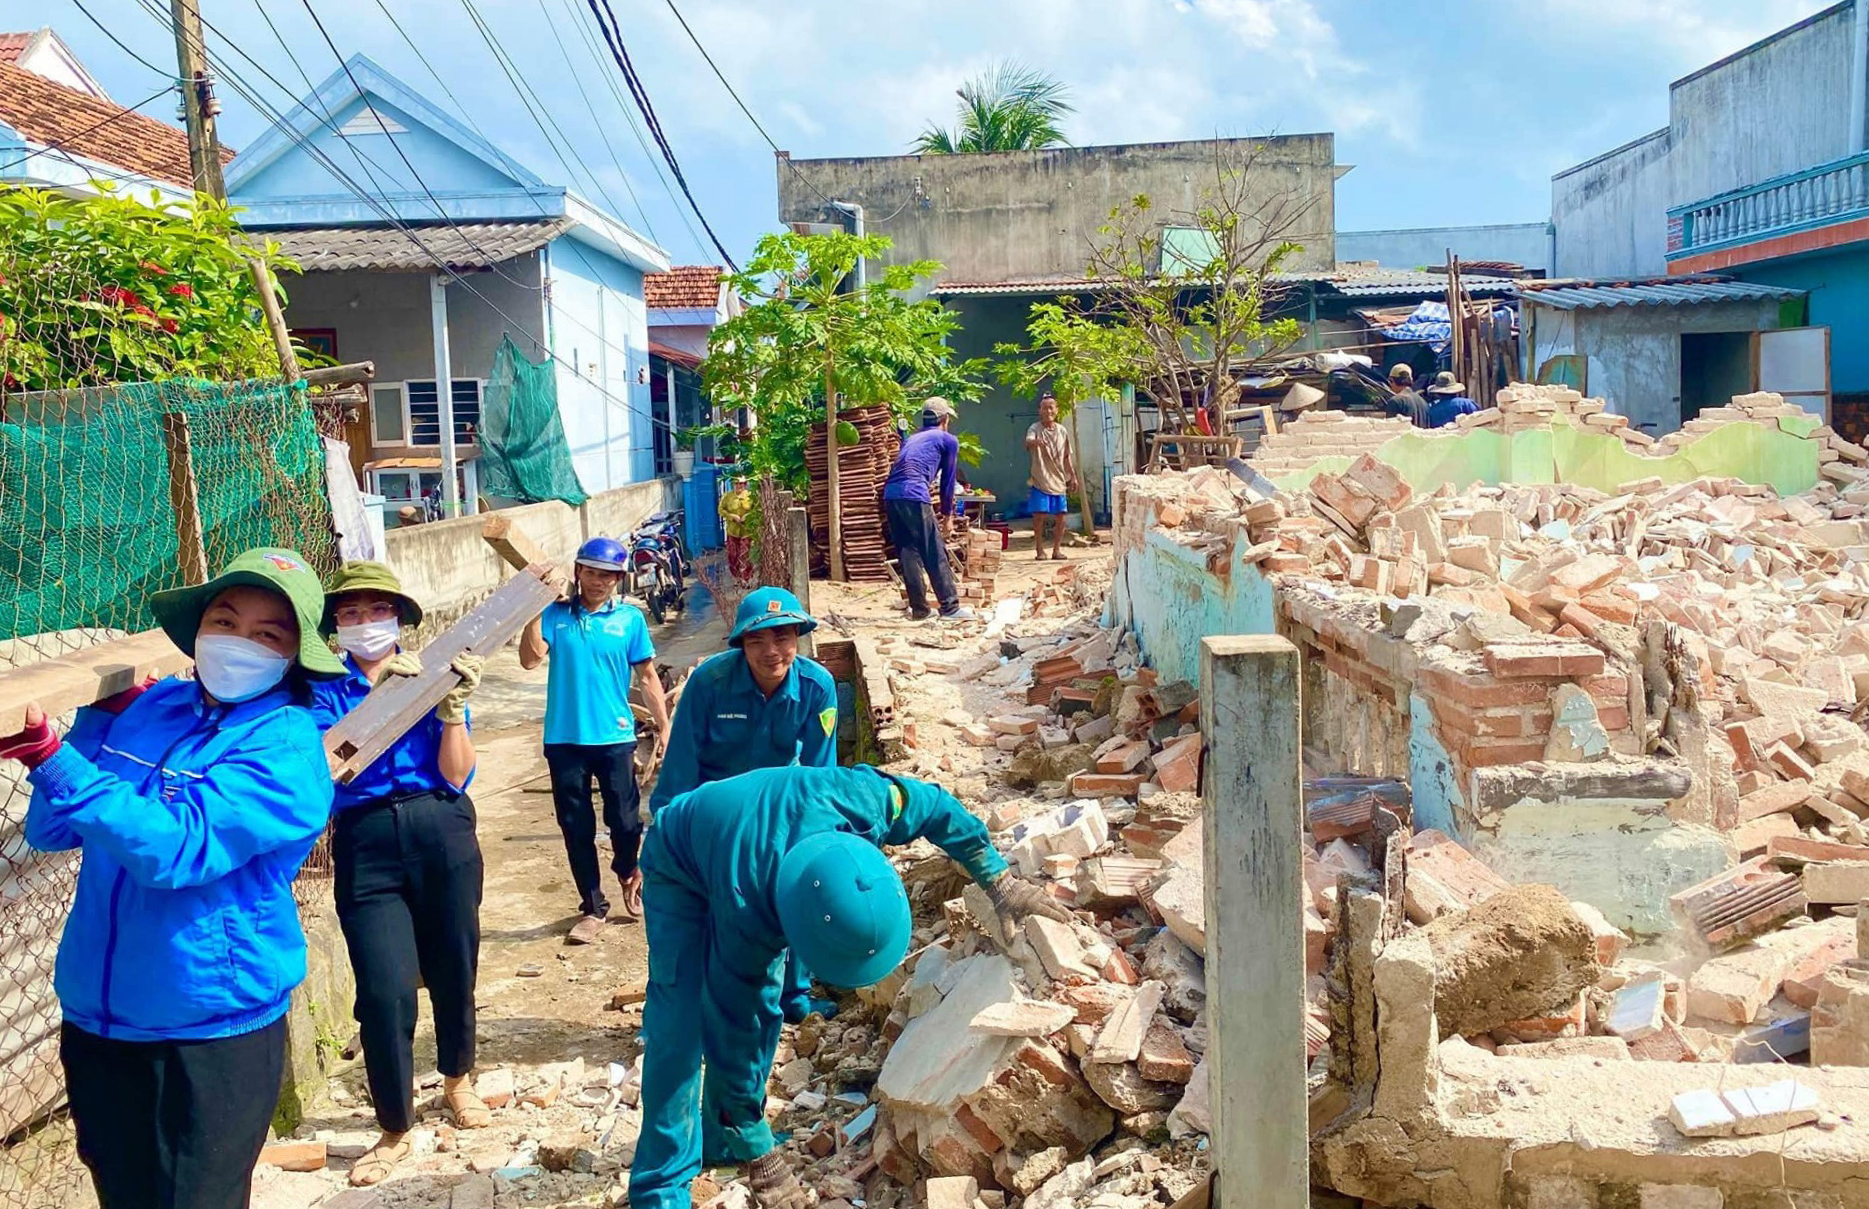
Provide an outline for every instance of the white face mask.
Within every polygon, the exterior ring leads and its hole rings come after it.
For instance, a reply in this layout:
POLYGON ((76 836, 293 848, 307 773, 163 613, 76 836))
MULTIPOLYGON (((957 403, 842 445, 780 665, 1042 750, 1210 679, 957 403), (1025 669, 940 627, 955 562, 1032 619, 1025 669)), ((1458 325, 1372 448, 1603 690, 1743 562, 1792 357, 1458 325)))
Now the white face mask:
POLYGON ((250 640, 230 635, 207 635, 196 638, 195 657, 197 679, 205 690, 222 704, 233 704, 248 701, 275 687, 283 678, 292 660, 250 640))
POLYGON ((337 627, 336 636, 340 648, 362 659, 375 660, 387 654, 396 646, 400 632, 400 622, 395 617, 383 620, 337 627))

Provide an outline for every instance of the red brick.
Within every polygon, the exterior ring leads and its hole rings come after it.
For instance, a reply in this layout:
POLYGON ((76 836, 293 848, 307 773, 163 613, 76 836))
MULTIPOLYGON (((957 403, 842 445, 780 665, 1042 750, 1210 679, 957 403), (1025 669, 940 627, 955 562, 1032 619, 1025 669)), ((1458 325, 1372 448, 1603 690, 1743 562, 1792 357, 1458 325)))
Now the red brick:
POLYGON ((1475 740, 1464 745, 1463 749, 1468 765, 1474 767, 1493 766, 1537 761, 1544 758, 1545 742, 1491 742, 1484 740, 1475 740))
POLYGON ((1553 712, 1547 707, 1532 706, 1474 711, 1441 699, 1430 699, 1431 706, 1438 722, 1468 735, 1489 738, 1506 738, 1545 734, 1549 732, 1553 712))
POLYGON ((1639 607, 1636 602, 1623 597, 1602 593, 1586 596, 1581 603, 1591 612, 1609 622, 1624 625, 1633 625, 1637 619, 1639 607))
POLYGON ((258 1160, 260 1164, 294 1172, 310 1172, 324 1170, 327 1159, 327 1144, 323 1141, 286 1141, 265 1145, 258 1160))
POLYGON ((1568 677, 1579 678, 1599 675, 1604 672, 1606 661, 1604 654, 1600 650, 1587 653, 1567 653, 1562 658, 1562 674, 1568 677))
POLYGON ((1585 637, 1594 638, 1600 631, 1604 623, 1602 618, 1579 604, 1565 605, 1559 614, 1560 620, 1574 627, 1585 637))
POLYGON ((1120 949, 1115 949, 1101 971, 1104 979, 1110 983, 1133 986, 1140 984, 1139 973, 1127 955, 1120 949))
POLYGON ((1520 648, 1489 647, 1485 652, 1485 660, 1489 671, 1496 677, 1515 679, 1546 677, 1555 678, 1563 675, 1563 659, 1556 647, 1548 651, 1530 645, 1520 648))
POLYGON ((1058 1087, 1071 1088, 1078 1084, 1078 1078, 1057 1051, 1047 1044, 1028 1042, 1015 1055, 1017 1063, 1024 1066, 1038 1074, 1048 1082, 1058 1087))
POLYGON ((965 1102, 955 1110, 954 1121, 990 1155, 1004 1147, 1005 1143, 965 1102))
POLYGON ((1133 797, 1147 778, 1139 774, 1116 775, 1093 773, 1077 773, 1070 780, 1070 792, 1082 796, 1120 796, 1133 797))
POLYGON ((1724 731, 1726 737, 1735 754, 1735 767, 1741 770, 1756 769, 1759 765, 1758 756, 1753 747, 1743 721, 1726 724, 1724 731))
POLYGON ((1564 622, 1551 631, 1552 636, 1561 638, 1578 639, 1585 637, 1582 631, 1578 630, 1575 626, 1564 622))
POLYGON ((1616 706, 1606 707, 1598 706, 1598 721, 1606 731, 1624 731, 1629 729, 1631 720, 1627 706, 1616 706))
POLYGON ((1471 709, 1540 704, 1549 703, 1550 685, 1536 683, 1503 683, 1486 674, 1460 675, 1438 667, 1420 671, 1419 678, 1423 687, 1429 691, 1471 709))

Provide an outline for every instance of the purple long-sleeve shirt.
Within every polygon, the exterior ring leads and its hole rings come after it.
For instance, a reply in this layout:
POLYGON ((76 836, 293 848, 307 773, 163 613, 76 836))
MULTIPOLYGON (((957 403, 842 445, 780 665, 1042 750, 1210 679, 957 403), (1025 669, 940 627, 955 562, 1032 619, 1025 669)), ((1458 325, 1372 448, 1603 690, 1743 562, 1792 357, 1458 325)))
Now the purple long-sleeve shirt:
POLYGON ((958 470, 959 442, 954 435, 938 427, 920 429, 903 443, 884 486, 883 499, 933 503, 930 487, 938 475, 940 483, 940 514, 945 515, 952 510, 958 470))

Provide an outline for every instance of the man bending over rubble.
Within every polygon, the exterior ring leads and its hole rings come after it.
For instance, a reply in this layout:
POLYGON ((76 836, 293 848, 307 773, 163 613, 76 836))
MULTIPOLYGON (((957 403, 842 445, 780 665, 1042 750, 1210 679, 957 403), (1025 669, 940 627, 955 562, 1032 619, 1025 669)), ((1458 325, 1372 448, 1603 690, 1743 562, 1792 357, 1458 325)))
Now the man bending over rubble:
POLYGON ((689 1185, 702 1167, 702 1116, 719 1129, 730 1159, 748 1164, 748 1181, 759 1209, 807 1209, 811 1201, 777 1150, 765 1113, 766 1088, 781 1025, 782 953, 788 948, 826 984, 851 988, 873 985, 898 967, 908 951, 912 924, 906 892, 882 848, 927 838, 956 861, 987 891, 1008 931, 1033 913, 1068 921, 1068 911, 1039 887, 1008 872, 984 825, 940 786, 862 766, 852 768, 790 767, 763 769, 701 786, 659 810, 642 855, 650 972, 643 1027, 643 1129, 631 1168, 630 1201, 634 1209, 689 1209, 689 1185))

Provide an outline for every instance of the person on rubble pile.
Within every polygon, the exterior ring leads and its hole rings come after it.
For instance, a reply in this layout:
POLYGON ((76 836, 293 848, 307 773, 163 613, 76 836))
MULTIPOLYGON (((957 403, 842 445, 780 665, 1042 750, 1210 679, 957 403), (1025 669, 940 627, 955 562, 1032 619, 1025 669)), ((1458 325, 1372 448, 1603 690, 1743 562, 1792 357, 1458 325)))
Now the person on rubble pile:
MULTIPOLYGON (((770 587, 751 592, 740 602, 727 650, 700 663, 685 683, 671 725, 665 757, 649 803, 652 818, 671 801, 699 786, 757 769, 793 765, 828 767, 836 765, 838 710, 835 680, 821 664, 798 654, 800 639, 818 626, 792 592, 770 587)), ((786 1021, 797 1024, 814 1011, 829 1018, 836 1013, 835 1001, 812 998, 809 972, 789 954, 781 1003, 786 1021)))
POLYGON ((1054 395, 1048 392, 1039 399, 1037 422, 1029 427, 1024 441, 1030 460, 1028 507, 1033 517, 1035 560, 1065 559, 1061 549, 1068 511, 1068 493, 1074 476, 1068 431, 1059 420, 1059 405, 1054 395), (1050 553, 1045 550, 1047 528, 1051 530, 1050 553))
POLYGON ((901 576, 909 599, 912 620, 921 621, 933 615, 927 600, 928 581, 932 581, 941 619, 971 619, 973 611, 960 605, 957 586, 948 560, 944 534, 952 529, 959 454, 958 439, 948 430, 956 410, 943 398, 931 396, 924 402, 920 430, 903 442, 883 488, 883 507, 892 542, 897 548, 901 576), (938 492, 939 508, 933 502, 938 492))
POLYGON ((642 1131, 631 1167, 629 1194, 633 1209, 689 1209, 689 1185, 701 1169, 703 1144, 697 1113, 718 1128, 727 1160, 747 1164, 749 1184, 758 1209, 808 1209, 809 1197, 787 1167, 765 1118, 766 1088, 781 1024, 779 955, 788 948, 826 983, 851 989, 875 984, 898 966, 908 951, 912 923, 906 890, 882 849, 924 838, 939 846, 985 888, 1008 931, 1033 914, 1068 922, 1071 914, 1042 888, 1009 872, 982 823, 946 790, 929 783, 859 765, 851 768, 774 767, 707 784, 672 801, 657 814, 643 853, 649 973, 643 1023, 642 1131))
POLYGON ((655 724, 658 748, 667 742, 669 722, 662 684, 654 665, 654 650, 642 612, 617 598, 628 556, 620 542, 608 537, 593 537, 580 546, 575 559, 575 584, 569 600, 552 603, 521 632, 519 655, 521 666, 529 670, 550 658, 544 726, 544 745, 556 815, 579 896, 580 918, 569 930, 567 944, 589 944, 599 940, 609 911, 595 841, 597 821, 592 796, 593 780, 603 801, 603 821, 612 843, 612 870, 621 881, 624 917, 640 918, 641 875, 636 864, 642 836, 639 789, 634 764, 636 744, 635 721, 629 698, 632 678, 655 724))
POLYGON ((1429 402, 1427 416, 1429 428, 1439 428, 1453 425, 1461 415, 1474 414, 1480 410, 1477 404, 1465 394, 1465 385, 1456 380, 1452 372, 1440 371, 1427 391, 1429 402))
POLYGON ((82 851, 75 896, 59 945, 55 981, 61 1009, 60 1051, 79 1155, 90 1171, 102 1209, 244 1209, 284 1076, 289 996, 306 975, 306 948, 291 883, 329 819, 333 790, 317 721, 308 707, 310 682, 343 675, 343 667, 317 634, 324 599, 317 575, 296 551, 255 548, 205 584, 154 593, 149 610, 176 646, 195 660, 194 676, 146 682, 82 709, 62 740, 37 704, 27 707, 23 732, 0 739, 0 756, 22 762, 33 791, 23 831, 39 851, 82 851))
POLYGON ((1428 428, 1428 405, 1421 395, 1413 389, 1413 370, 1407 363, 1398 363, 1389 370, 1389 384, 1393 394, 1385 404, 1385 409, 1389 415, 1409 419, 1414 426, 1420 428, 1428 428))
MULTIPOLYGON (((332 840, 336 908, 358 987, 354 1006, 380 1138, 352 1167, 349 1182, 360 1187, 383 1182, 414 1149, 407 1135, 415 1124, 413 1043, 418 1011, 418 984, 427 986, 433 1012, 444 1105, 460 1129, 485 1128, 492 1118, 470 1083, 475 1054, 475 988, 479 950, 483 868, 473 804, 465 792, 477 765, 466 704, 481 679, 482 659, 462 653, 450 665, 460 679, 436 707, 350 782, 337 786, 332 840)), ((386 565, 356 560, 341 567, 328 585, 322 631, 336 637, 347 675, 313 688, 314 709, 327 729, 356 707, 385 675, 420 675, 422 661, 400 647, 401 628, 420 625, 424 612, 386 565)))

